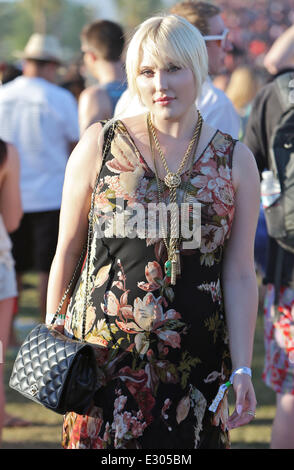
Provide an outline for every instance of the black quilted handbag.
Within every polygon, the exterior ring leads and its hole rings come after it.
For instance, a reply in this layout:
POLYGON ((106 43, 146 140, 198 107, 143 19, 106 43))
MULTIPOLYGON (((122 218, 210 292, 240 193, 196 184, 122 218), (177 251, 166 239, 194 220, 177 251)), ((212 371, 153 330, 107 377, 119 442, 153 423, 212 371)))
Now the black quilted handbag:
POLYGON ((39 324, 29 333, 21 347, 16 358, 9 384, 14 390, 57 413, 64 414, 68 411, 73 411, 79 414, 85 414, 91 403, 93 397, 98 387, 96 362, 93 348, 87 343, 71 339, 44 324, 39 324))
MULTIPOLYGON (((71 280, 63 296, 52 321, 51 325, 39 324, 30 332, 21 346, 14 363, 9 383, 10 387, 30 399, 61 415, 71 411, 81 414, 85 414, 89 408, 96 392, 101 387, 94 348, 89 343, 85 342, 86 318, 88 291, 89 261, 91 257, 91 244, 93 228, 93 220, 95 195, 99 180, 98 175, 92 195, 87 244, 82 253, 71 280), (86 274, 82 331, 82 340, 72 339, 59 332, 53 326, 73 287, 76 278, 80 273, 87 253, 86 274)), ((114 129, 113 124, 112 132, 108 131, 108 139, 103 152, 103 162, 110 144, 114 129)))

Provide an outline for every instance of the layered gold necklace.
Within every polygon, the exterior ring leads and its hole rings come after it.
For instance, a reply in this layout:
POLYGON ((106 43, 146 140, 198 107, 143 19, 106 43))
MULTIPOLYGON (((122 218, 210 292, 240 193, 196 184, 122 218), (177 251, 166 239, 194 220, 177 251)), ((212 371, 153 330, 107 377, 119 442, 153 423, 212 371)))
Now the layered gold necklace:
POLYGON ((193 156, 196 151, 201 131, 203 120, 199 110, 198 113, 198 120, 193 135, 177 171, 175 173, 170 171, 165 157, 162 151, 152 122, 150 112, 147 117, 147 126, 149 135, 150 147, 153 159, 157 183, 159 202, 162 202, 162 194, 161 183, 159 179, 156 163, 154 144, 161 159, 164 168, 166 172, 164 179, 164 183, 169 190, 169 200, 171 205, 170 230, 169 243, 166 236, 162 237, 166 246, 168 258, 165 264, 165 273, 170 279, 171 286, 176 284, 176 276, 180 274, 180 240, 178 220, 178 216, 179 212, 177 206, 177 190, 182 182, 181 174, 185 167, 189 159, 192 154, 190 170, 186 183, 183 198, 184 199, 189 181, 193 163, 193 156), (195 151, 191 151, 195 148, 195 151))

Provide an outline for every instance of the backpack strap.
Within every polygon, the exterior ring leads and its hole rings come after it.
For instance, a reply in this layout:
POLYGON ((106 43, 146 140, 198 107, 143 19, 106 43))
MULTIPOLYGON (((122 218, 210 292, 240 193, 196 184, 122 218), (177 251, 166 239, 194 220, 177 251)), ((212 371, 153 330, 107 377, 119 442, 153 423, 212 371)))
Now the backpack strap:
MULTIPOLYGON (((292 71, 281 75, 275 79, 275 90, 282 110, 281 114, 280 123, 283 122, 283 117, 294 108, 294 73, 292 71)), ((274 282, 275 294, 274 300, 275 320, 276 322, 279 317, 280 290, 282 283, 282 274, 284 257, 285 253, 281 245, 277 242, 277 247, 276 262, 274 282)), ((271 168, 276 176, 279 179, 282 189, 284 185, 283 175, 278 171, 275 152, 272 144, 273 140, 272 138, 270 149, 270 156, 271 168)), ((273 133, 274 138, 276 128, 273 133)))

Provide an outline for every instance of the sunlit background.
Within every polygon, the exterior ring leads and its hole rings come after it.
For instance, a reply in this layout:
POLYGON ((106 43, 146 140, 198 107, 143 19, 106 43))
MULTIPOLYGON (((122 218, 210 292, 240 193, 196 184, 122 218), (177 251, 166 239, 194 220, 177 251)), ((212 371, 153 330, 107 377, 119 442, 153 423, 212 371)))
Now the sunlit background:
MULTIPOLYGON (((18 53, 23 50, 31 34, 36 32, 54 35, 60 40, 63 50, 64 63, 60 75, 60 84, 67 87, 69 83, 77 83, 77 93, 80 92, 80 72, 86 73, 82 66, 80 46, 80 34, 84 25, 96 19, 106 19, 116 21, 122 25, 127 35, 131 35, 135 27, 146 18, 160 12, 167 12, 170 6, 179 0, 0 0, 0 86, 1 84, 1 71, 9 64, 16 66, 19 74, 21 67, 18 53)), ((216 0, 211 2, 221 7, 226 25, 230 31, 230 38, 235 47, 226 57, 227 79, 238 65, 249 64, 262 68, 264 56, 276 38, 294 22, 294 0, 216 0)), ((252 426, 236 429, 232 435, 233 446, 237 448, 267 448, 270 440, 271 425, 275 412, 275 397, 273 392, 262 383, 261 376, 264 360, 262 310, 260 307, 253 365, 255 386, 259 403, 257 417, 252 426)), ((4 434, 5 448, 55 448, 59 447, 60 425, 60 417, 40 407, 35 425, 27 433, 22 429, 6 428, 4 434)), ((24 293, 20 313, 16 321, 16 326, 21 334, 21 340, 33 325, 38 315, 37 286, 35 274, 29 273, 25 280, 28 286, 24 293)), ((19 397, 12 396, 7 386, 8 400, 8 412, 30 420, 34 414, 36 405, 29 403, 23 403, 19 397)), ((14 351, 9 351, 7 375, 14 359, 14 351)))
MULTIPOLYGON (((109 19, 119 22, 129 32, 146 17, 162 11, 167 11, 169 6, 178 2, 172 0, 0 0, 0 61, 13 60, 15 51, 23 50, 30 35, 34 32, 43 32, 56 35, 60 40, 64 49, 64 56, 67 61, 77 60, 80 48, 79 34, 83 26, 96 18, 109 19)), ((246 59, 250 62, 261 62, 264 55, 274 40, 290 25, 294 22, 294 0, 216 0, 213 2, 223 7, 223 14, 230 29, 233 41, 243 54, 242 60, 246 59)))

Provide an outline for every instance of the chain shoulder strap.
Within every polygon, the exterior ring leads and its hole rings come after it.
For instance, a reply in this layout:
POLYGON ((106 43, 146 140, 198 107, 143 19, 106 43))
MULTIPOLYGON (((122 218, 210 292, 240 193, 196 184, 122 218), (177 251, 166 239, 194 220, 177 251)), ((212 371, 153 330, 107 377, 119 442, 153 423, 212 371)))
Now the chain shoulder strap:
MULTIPOLYGON (((83 313, 82 338, 82 341, 85 341, 86 317, 87 306, 88 290, 89 264, 91 257, 91 248, 93 236, 93 223, 94 209, 95 197, 100 178, 100 174, 105 162, 106 157, 111 145, 111 143, 114 133, 116 123, 114 122, 110 129, 105 132, 108 134, 106 143, 104 143, 103 148, 102 163, 96 179, 92 193, 91 199, 90 214, 88 228, 87 240, 83 249, 80 257, 77 264, 72 277, 67 287, 51 322, 51 326, 55 323, 58 316, 62 308, 67 297, 72 289, 75 280, 78 274, 80 274, 83 264, 87 255, 86 264, 86 274, 85 293, 83 313)), ((106 121, 102 121, 102 125, 104 125, 106 121)))
MULTIPOLYGON (((95 197, 97 189, 99 183, 100 171, 97 176, 92 194, 91 203, 89 222, 88 234, 87 243, 87 249, 86 272, 86 278, 84 298, 83 318, 82 331, 82 341, 85 341, 86 322, 87 310, 88 290, 89 268, 91 257, 91 253, 93 234, 93 225, 94 213, 95 197)), ((115 126, 114 122, 112 126, 108 132, 108 136, 106 144, 104 148, 101 169, 103 168, 104 164, 107 154, 110 149, 111 143, 114 134, 115 126)))

